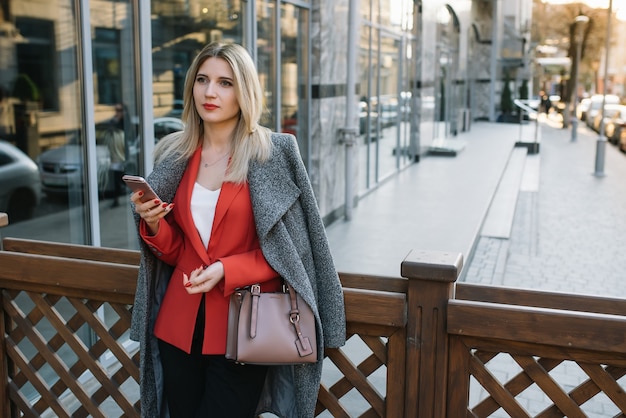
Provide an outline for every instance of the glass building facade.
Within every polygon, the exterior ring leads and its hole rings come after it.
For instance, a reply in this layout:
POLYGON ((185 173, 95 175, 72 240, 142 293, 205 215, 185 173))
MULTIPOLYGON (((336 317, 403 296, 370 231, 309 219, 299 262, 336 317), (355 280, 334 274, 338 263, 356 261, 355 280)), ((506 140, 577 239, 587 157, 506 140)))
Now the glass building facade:
POLYGON ((147 175, 151 170, 153 145, 164 135, 181 129, 182 93, 187 67, 205 43, 217 40, 242 43, 254 57, 266 96, 262 123, 275 131, 295 134, 326 223, 341 217, 346 206, 418 159, 432 142, 469 128, 465 117, 471 102, 468 64, 470 21, 480 16, 470 0, 424 4, 411 0, 39 0, 0 0, 0 211, 9 213, 10 225, 2 230, 2 235, 71 243, 123 248, 137 248, 137 237, 128 202, 129 191, 118 181, 122 173, 147 175), (346 199, 346 151, 338 132, 348 126, 359 127, 354 156, 354 188, 346 199), (349 7, 358 7, 355 69, 347 66, 349 7), (355 71, 356 96, 346 98, 346 78, 349 71, 355 71), (355 107, 354 120, 346 121, 346 107, 355 107))

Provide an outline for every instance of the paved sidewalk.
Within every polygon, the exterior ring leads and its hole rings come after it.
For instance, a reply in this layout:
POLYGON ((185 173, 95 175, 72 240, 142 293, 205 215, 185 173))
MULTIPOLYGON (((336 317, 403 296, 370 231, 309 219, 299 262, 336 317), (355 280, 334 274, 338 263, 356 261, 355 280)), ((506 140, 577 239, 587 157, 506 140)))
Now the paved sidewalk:
POLYGON ((494 124, 485 122, 474 123, 469 132, 461 134, 452 140, 466 145, 456 157, 426 156, 419 163, 409 167, 363 198, 354 210, 352 221, 337 220, 326 229, 339 271, 399 277, 401 262, 411 249, 461 252, 464 258, 462 281, 568 292, 626 297, 626 286, 621 285, 624 275, 621 268, 626 262, 626 156, 610 143, 605 144, 604 177, 594 176, 597 135, 580 123, 577 142, 570 142, 571 131, 542 118, 540 125, 540 153, 526 155, 521 166, 514 143, 520 139, 532 140, 535 125, 494 124), (498 199, 498 188, 508 177, 513 179, 505 191, 504 200, 514 205, 514 217, 495 221, 509 223, 510 232, 503 237, 483 235, 483 225, 493 230, 490 208, 498 199), (511 166, 521 167, 520 175, 507 176, 511 166), (513 194, 510 187, 518 187, 513 194))
MULTIPOLYGON (((338 221, 328 227, 328 235, 339 271, 399 277, 400 263, 411 249, 450 251, 463 254, 465 263, 460 280, 467 282, 573 293, 626 297, 622 267, 626 261, 626 156, 608 142, 605 146, 604 177, 594 176, 597 134, 580 124, 577 142, 570 142, 571 133, 549 119, 540 119, 540 153, 527 155, 513 144, 521 137, 526 141, 533 136, 533 125, 518 125, 475 123, 470 132, 459 135, 454 141, 465 141, 465 149, 454 158, 427 156, 362 199, 350 222, 338 221)), ((587 377, 574 362, 565 362, 551 372, 565 390, 571 390, 587 377)), ((602 393, 583 405, 586 416, 594 418, 615 417, 619 410, 602 393)), ((489 363, 489 370, 504 383, 521 370, 513 359, 501 353, 489 363)), ((543 393, 532 387, 517 398, 530 414, 537 414, 552 402, 543 393)), ((473 406, 486 395, 479 385, 472 385, 470 401, 473 406)), ((499 410, 492 417, 503 418, 508 416, 499 410)), ((360 348, 348 347, 358 353, 360 348)))
POLYGON ((396 277, 400 276, 400 263, 412 249, 446 251, 463 254, 466 260, 473 250, 483 221, 514 146, 520 135, 520 125, 504 124, 475 123, 470 131, 449 141, 465 145, 464 149, 455 157, 439 156, 426 156, 417 164, 411 165, 396 176, 388 180, 362 199, 354 210, 352 221, 337 220, 326 229, 338 269, 342 272, 351 272, 396 277))
POLYGON ((625 275, 622 269, 626 261, 626 156, 610 143, 606 144, 605 152, 604 177, 595 176, 595 160, 598 135, 583 126, 579 128, 577 142, 570 142, 571 131, 544 124, 540 154, 526 156, 526 166, 518 197, 517 206, 510 239, 500 239, 481 236, 465 277, 465 281, 507 286, 608 296, 626 297, 625 275))

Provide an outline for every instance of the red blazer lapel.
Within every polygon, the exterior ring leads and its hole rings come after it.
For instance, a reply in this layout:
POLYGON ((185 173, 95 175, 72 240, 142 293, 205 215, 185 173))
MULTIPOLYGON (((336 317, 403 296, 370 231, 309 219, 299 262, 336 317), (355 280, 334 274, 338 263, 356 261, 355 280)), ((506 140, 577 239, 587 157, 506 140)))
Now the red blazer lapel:
POLYGON ((237 184, 229 182, 223 182, 219 198, 217 203, 215 216, 212 228, 212 236, 216 236, 216 231, 223 225, 221 225, 228 210, 238 194, 244 187, 242 183, 237 184))
POLYGON ((201 157, 201 148, 199 147, 190 159, 174 199, 176 204, 174 210, 177 216, 176 219, 178 224, 192 245, 192 246, 202 259, 203 263, 208 264, 209 262, 207 251, 198 233, 192 218, 190 207, 191 198, 196 179, 201 157))
MULTIPOLYGON (((200 163, 201 155, 201 148, 198 149, 189 160, 187 169, 184 174, 175 197, 176 206, 174 210, 177 216, 177 222, 191 243, 194 249, 200 256, 205 264, 209 264, 208 249, 205 248, 194 224, 190 209, 190 203, 200 163)), ((229 182, 223 182, 216 208, 215 218, 213 223, 211 236, 216 238, 219 234, 217 232, 222 226, 226 213, 240 191, 244 188, 244 184, 237 184, 229 182)), ((215 240, 211 239, 209 246, 213 246, 218 244, 215 240)))

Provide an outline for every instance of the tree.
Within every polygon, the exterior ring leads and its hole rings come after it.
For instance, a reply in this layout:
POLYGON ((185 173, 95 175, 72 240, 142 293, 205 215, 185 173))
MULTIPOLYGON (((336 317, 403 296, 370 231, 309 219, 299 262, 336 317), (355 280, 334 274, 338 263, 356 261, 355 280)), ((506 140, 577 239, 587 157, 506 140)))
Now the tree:
POLYGON ((525 79, 522 82, 521 86, 519 88, 519 99, 524 100, 529 98, 529 94, 528 81, 529 80, 525 79))
POLYGON ((566 103, 570 102, 574 86, 574 75, 579 74, 588 74, 593 72, 593 63, 600 60, 606 37, 607 10, 603 8, 591 8, 584 3, 553 4, 549 3, 544 3, 540 0, 533 0, 533 13, 531 33, 531 42, 536 45, 554 45, 561 50, 566 51, 566 55, 575 63, 577 45, 575 41, 576 27, 575 20, 578 15, 583 14, 589 17, 589 22, 584 29, 581 50, 580 70, 573 65, 570 71, 571 76, 567 80, 561 100, 566 103))
POLYGON ((20 73, 16 79, 13 88, 13 96, 19 99, 24 102, 29 101, 39 101, 40 97, 40 93, 38 88, 32 80, 28 75, 24 73, 20 73))
POLYGON ((503 115, 508 115, 512 113, 514 109, 514 106, 512 97, 512 93, 510 87, 510 77, 507 71, 503 82, 503 87, 501 95, 500 108, 503 115))

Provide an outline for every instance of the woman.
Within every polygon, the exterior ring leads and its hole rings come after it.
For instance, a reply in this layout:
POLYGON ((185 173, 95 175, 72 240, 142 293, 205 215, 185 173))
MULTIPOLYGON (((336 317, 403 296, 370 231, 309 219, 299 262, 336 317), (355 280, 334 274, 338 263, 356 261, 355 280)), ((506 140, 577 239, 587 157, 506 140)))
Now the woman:
POLYGON ((322 361, 303 366, 261 366, 241 365, 225 360, 227 311, 229 297, 236 288, 260 282, 264 291, 278 289, 281 277, 298 292, 315 313, 318 330, 318 354, 326 347, 339 347, 345 343, 345 318, 342 292, 313 192, 293 135, 272 133, 258 124, 263 108, 263 93, 254 64, 245 49, 239 45, 211 43, 200 52, 189 69, 185 83, 183 116, 185 130, 162 139, 155 149, 155 169, 147 179, 161 199, 142 203, 139 191, 131 196, 139 224, 142 255, 130 336, 141 342, 141 389, 142 417, 169 417, 252 417, 261 412, 271 412, 281 417, 313 417, 320 382, 322 361))
POLYGON ((125 142, 124 131, 121 129, 111 127, 106 129, 103 135, 103 141, 106 145, 109 151, 110 159, 110 167, 109 165, 110 176, 113 180, 114 190, 114 195, 111 207, 115 207, 119 206, 118 198, 122 193, 123 184, 122 177, 124 174, 125 152, 125 142))

